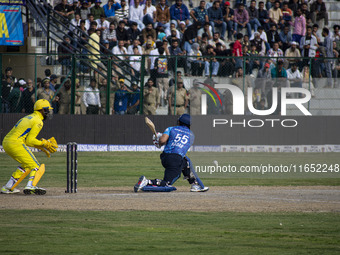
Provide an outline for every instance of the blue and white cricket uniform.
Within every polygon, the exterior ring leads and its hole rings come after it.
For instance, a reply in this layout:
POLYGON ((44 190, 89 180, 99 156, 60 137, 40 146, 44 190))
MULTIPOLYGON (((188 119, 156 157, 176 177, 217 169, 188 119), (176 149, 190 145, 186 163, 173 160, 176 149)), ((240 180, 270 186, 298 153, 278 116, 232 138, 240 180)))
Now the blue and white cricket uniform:
POLYGON ((173 127, 170 127, 165 130, 164 134, 170 135, 163 152, 160 156, 162 164, 165 169, 164 177, 161 186, 168 184, 172 185, 180 176, 183 168, 186 167, 187 162, 184 157, 191 146, 194 142, 195 137, 191 130, 186 126, 177 126, 173 127))

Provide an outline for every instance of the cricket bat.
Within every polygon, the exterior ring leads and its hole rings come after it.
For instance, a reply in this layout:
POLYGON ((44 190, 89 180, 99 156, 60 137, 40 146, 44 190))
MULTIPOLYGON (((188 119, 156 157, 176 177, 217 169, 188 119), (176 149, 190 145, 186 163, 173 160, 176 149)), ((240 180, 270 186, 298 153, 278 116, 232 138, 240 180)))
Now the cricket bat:
POLYGON ((157 136, 157 134, 154 123, 147 117, 145 117, 145 122, 146 124, 150 129, 155 136, 157 136))

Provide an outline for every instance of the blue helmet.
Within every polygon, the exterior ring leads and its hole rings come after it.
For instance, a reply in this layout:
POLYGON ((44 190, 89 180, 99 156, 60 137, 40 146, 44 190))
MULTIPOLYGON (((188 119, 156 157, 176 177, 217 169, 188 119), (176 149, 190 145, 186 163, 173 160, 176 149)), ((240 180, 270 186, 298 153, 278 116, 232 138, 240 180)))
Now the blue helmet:
POLYGON ((188 114, 183 114, 179 117, 178 122, 188 126, 192 125, 191 124, 191 116, 188 114))

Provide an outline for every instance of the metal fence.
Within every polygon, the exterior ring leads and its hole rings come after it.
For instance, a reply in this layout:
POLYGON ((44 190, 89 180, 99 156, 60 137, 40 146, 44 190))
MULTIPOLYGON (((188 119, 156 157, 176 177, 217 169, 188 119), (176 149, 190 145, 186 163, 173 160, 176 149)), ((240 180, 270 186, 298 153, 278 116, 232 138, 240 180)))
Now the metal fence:
MULTIPOLYGON (((244 114, 252 114, 251 108, 260 110, 271 109, 273 101, 273 95, 277 94, 279 99, 278 106, 284 88, 303 88, 311 93, 311 99, 302 105, 313 115, 340 115, 340 96, 339 81, 337 77, 340 65, 337 59, 315 58, 298 58, 247 56, 241 57, 140 55, 123 55, 114 57, 104 53, 90 58, 85 54, 67 54, 63 55, 45 54, 0 54, 0 64, 3 71, 0 87, 1 102, 0 111, 4 113, 17 112, 32 112, 34 102, 41 98, 47 98, 53 105, 55 114, 154 114, 161 115, 189 113, 196 115, 205 114, 233 114, 234 96, 229 89, 219 88, 218 84, 225 84, 235 86, 243 92, 245 104, 244 114), (86 99, 90 94, 99 95, 100 104, 95 111, 90 111, 86 99), (50 75, 49 89, 42 84, 48 73, 44 74, 46 69, 50 70, 50 75), (88 89, 92 80, 95 85, 95 90, 88 89), (131 73, 131 76, 121 76, 122 73, 131 73), (129 69, 122 72, 122 68, 129 69)), ((288 105, 286 115, 303 115, 302 111, 293 105, 288 105)), ((300 92, 290 92, 284 95, 288 98, 304 99, 306 95, 300 92)), ((273 113, 277 115, 282 114, 279 105, 273 113)))

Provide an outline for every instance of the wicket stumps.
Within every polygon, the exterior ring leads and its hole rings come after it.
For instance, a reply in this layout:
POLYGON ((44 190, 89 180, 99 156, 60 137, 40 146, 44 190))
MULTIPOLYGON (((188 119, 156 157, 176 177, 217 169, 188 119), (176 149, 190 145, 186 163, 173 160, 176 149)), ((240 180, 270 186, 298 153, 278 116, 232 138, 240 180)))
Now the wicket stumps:
POLYGON ((67 142, 67 188, 65 192, 66 193, 77 193, 77 143, 73 142, 69 142, 68 144, 67 142))

